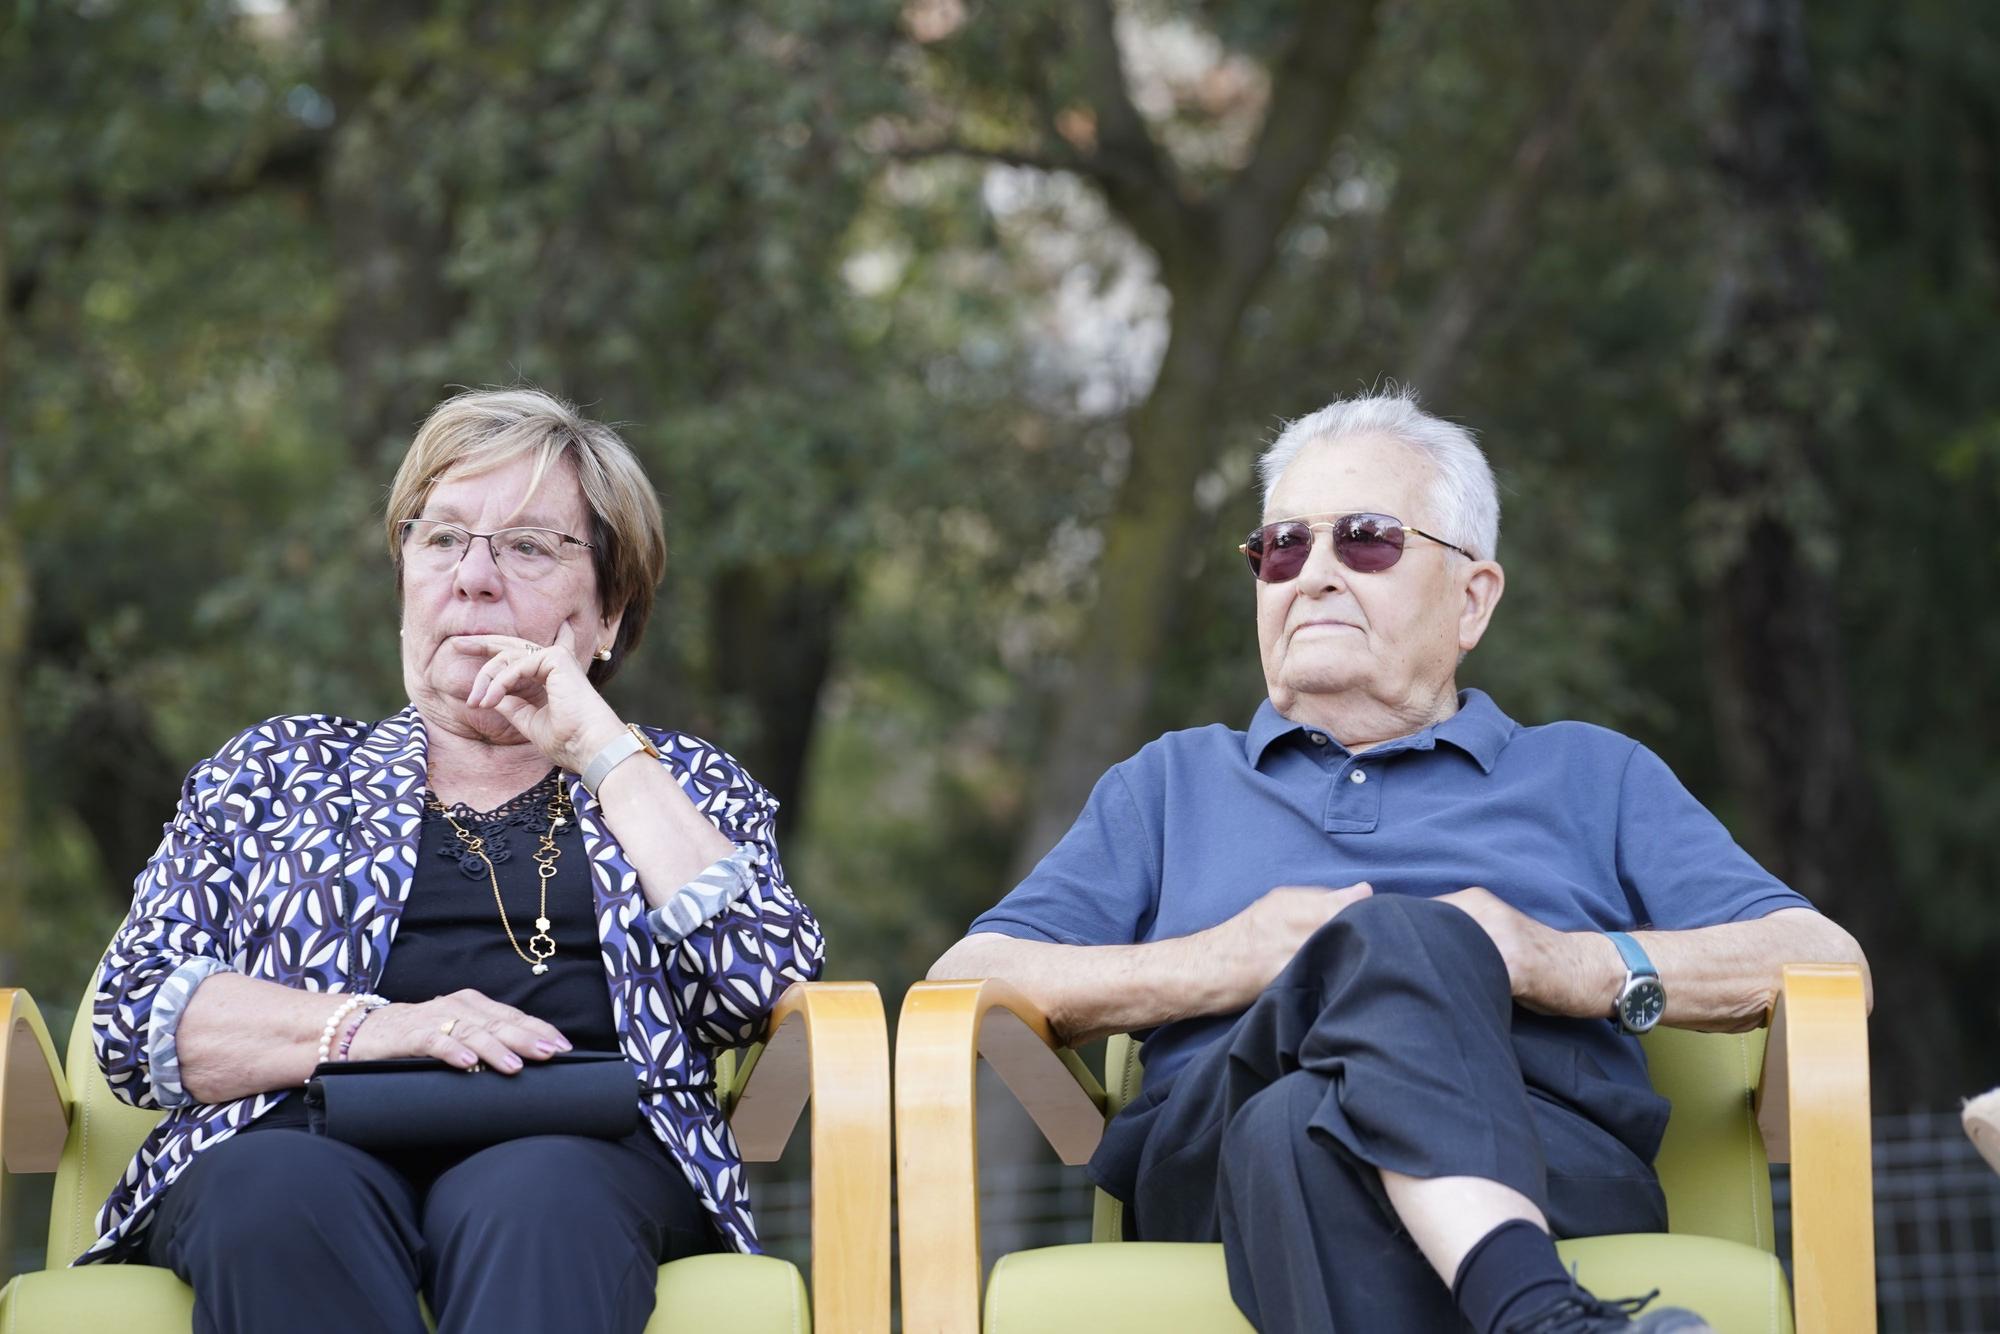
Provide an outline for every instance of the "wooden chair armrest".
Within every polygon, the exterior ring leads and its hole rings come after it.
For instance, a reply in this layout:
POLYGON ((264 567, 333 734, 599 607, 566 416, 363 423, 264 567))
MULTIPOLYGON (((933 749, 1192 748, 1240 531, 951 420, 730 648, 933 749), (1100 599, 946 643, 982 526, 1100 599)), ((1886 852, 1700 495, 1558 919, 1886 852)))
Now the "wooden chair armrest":
POLYGON ((72 1098, 61 1064, 37 1005, 25 989, 0 987, 0 1159, 9 1173, 55 1172, 68 1134, 72 1098))
POLYGON ((976 1098, 978 1059, 985 1057, 1066 1164, 1086 1163, 1101 1138, 1105 1123, 1105 1094, 1077 1057, 1058 1042, 1044 1014, 1004 980, 920 982, 906 994, 897 1029, 895 1095, 904 1328, 932 1334, 979 1334, 982 1266, 979 1232, 976 1098))
POLYGON ((1770 1161, 1790 1163, 1795 1321, 1799 1334, 1871 1334, 1876 1328, 1872 1148, 1866 1002, 1861 971, 1858 965, 1792 965, 1785 967, 1779 999, 1773 1008, 1756 1111, 1770 1161))
POLYGON ((814 1103, 811 1134, 811 1273, 814 1328, 832 1334, 886 1334, 890 1327, 890 1128, 889 1059, 885 1015, 878 989, 870 982, 823 982, 792 984, 773 1009, 762 1048, 750 1060, 730 1123, 746 1161, 773 1162, 782 1154, 809 1099, 814 1103))

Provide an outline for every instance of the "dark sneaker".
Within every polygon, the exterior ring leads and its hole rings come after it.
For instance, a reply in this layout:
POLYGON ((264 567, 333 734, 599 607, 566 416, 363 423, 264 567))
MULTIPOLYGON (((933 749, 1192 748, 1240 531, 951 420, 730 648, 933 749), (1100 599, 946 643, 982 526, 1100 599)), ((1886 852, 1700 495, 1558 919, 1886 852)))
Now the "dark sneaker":
POLYGON ((1507 1327, 1505 1334, 1715 1334, 1713 1327, 1700 1316, 1681 1308, 1662 1308, 1640 1313, 1658 1294, 1657 1290, 1645 1297, 1604 1301, 1577 1287, 1550 1306, 1534 1312, 1507 1327))

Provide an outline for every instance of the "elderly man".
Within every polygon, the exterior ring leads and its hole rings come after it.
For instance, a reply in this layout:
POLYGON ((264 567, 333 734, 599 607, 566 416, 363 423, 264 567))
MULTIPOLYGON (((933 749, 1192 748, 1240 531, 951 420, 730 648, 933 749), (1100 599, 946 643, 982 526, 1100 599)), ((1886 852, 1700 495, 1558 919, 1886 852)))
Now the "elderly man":
POLYGON ((1090 1171, 1127 1205, 1128 1230, 1147 1240, 1222 1241, 1234 1301, 1262 1331, 1680 1332, 1710 1328, 1694 1313, 1598 1299, 1572 1282, 1551 1237, 1664 1229, 1665 1205, 1651 1166, 1669 1109, 1650 1087, 1636 1036, 1656 1023, 1728 1032, 1760 1023, 1788 961, 1861 961, 1855 941, 1752 861, 1646 746, 1585 723, 1519 726, 1480 691, 1456 687, 1458 661, 1480 642, 1504 589, 1493 476, 1471 435, 1397 396, 1337 402, 1287 428, 1261 461, 1266 519, 1244 545, 1255 582, 1258 640, 1269 694, 1244 733, 1217 725, 1166 735, 1108 772, 1060 845, 930 970, 935 978, 1003 976, 1024 990, 1071 1042, 1125 1030, 1146 1034, 1147 1090, 1111 1123, 1090 1171))

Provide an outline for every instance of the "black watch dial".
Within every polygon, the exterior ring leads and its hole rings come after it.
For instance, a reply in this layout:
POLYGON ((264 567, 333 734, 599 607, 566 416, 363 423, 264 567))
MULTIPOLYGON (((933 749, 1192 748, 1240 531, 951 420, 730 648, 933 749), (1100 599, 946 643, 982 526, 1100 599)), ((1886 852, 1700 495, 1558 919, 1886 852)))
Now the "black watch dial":
POLYGON ((1665 1000, 1664 988, 1656 976, 1638 975, 1630 978, 1619 1000, 1619 1018, 1621 1026, 1628 1033, 1646 1033, 1658 1023, 1663 1013, 1665 1000))

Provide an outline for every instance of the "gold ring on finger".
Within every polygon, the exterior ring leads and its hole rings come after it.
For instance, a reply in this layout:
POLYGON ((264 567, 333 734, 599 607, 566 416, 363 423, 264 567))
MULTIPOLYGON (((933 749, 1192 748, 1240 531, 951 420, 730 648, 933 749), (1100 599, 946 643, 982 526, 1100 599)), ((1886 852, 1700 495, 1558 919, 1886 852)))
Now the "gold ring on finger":
POLYGON ((451 1035, 458 1021, 455 1017, 444 1021, 440 1025, 440 1031, 447 1036, 451 1035))

